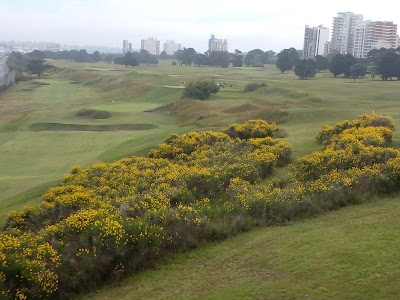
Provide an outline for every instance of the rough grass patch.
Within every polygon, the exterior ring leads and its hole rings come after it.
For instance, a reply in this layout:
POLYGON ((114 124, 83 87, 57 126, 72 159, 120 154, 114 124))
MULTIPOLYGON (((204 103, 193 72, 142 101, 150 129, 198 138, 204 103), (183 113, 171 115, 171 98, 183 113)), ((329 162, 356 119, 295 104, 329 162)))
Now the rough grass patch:
POLYGON ((106 111, 99 110, 93 109, 82 109, 75 114, 75 116, 79 118, 98 119, 106 119, 111 118, 112 114, 110 112, 106 111))
POLYGON ((254 91, 262 87, 266 87, 267 85, 264 83, 254 82, 256 83, 250 83, 245 86, 244 90, 245 92, 249 92, 254 91))

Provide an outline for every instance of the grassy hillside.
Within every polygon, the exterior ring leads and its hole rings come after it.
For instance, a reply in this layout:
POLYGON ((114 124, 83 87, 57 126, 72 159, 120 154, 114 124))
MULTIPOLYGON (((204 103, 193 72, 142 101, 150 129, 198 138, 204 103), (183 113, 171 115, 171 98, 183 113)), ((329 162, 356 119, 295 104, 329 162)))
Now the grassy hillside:
MULTIPOLYGON (((69 276, 73 290, 78 291, 92 275, 99 274, 98 282, 102 282, 108 269, 95 270, 98 262, 113 269, 114 263, 109 257, 120 257, 129 261, 135 251, 164 255, 156 249, 174 249, 174 242, 184 250, 198 244, 189 239, 180 246, 180 234, 170 235, 179 222, 181 213, 187 213, 194 226, 204 222, 198 231, 199 245, 204 235, 214 239, 207 220, 221 220, 221 234, 235 232, 252 227, 241 214, 252 216, 259 224, 281 222, 300 215, 309 215, 368 199, 369 193, 386 193, 397 191, 399 167, 398 151, 384 147, 392 145, 392 129, 357 128, 371 125, 374 118, 384 121, 380 116, 371 113, 355 121, 343 135, 338 133, 320 153, 304 158, 292 172, 299 182, 285 183, 279 178, 265 187, 253 177, 262 178, 270 174, 278 156, 269 154, 260 160, 259 151, 277 151, 274 141, 228 141, 224 133, 216 134, 217 143, 193 153, 193 158, 176 156, 176 163, 139 159, 125 160, 110 164, 103 164, 84 170, 76 167, 64 185, 49 191, 43 204, 14 214, 7 224, 9 230, 38 230, 39 236, 27 235, 13 245, 11 235, 4 240, 3 248, 11 253, 7 258, 23 265, 29 279, 41 283, 39 270, 36 277, 29 273, 30 258, 18 259, 26 244, 28 248, 37 243, 51 252, 54 246, 61 253, 62 267, 54 255, 53 265, 39 265, 55 270, 60 277, 61 293, 68 292, 69 276), (154 235, 157 245, 151 244, 152 238, 145 241, 127 238, 137 230, 154 235), (96 230, 103 231, 117 241, 96 239, 92 245, 96 230), (119 228, 125 246, 119 245, 119 231, 109 231, 108 223, 119 228), (166 225, 166 237, 157 234, 158 223, 166 225), (215 212, 209 216, 200 213, 209 211, 208 203, 217 204, 215 212), (240 146, 250 151, 240 159, 240 146), (218 218, 231 210, 238 214, 228 217, 218 218), (143 220, 131 225, 131 216, 143 220), (147 205, 154 205, 155 210, 146 211, 147 205), (148 222, 150 231, 141 227, 148 222), (88 217, 98 221, 86 223, 88 217)), ((75 165, 87 166, 97 162, 107 162, 131 155, 147 155, 148 150, 171 134, 197 129, 219 129, 225 125, 256 118, 278 123, 287 133, 285 140, 293 145, 293 158, 297 159, 323 147, 315 141, 316 132, 325 124, 354 118, 367 111, 392 116, 397 124, 400 118, 396 95, 400 83, 364 80, 334 79, 328 73, 319 74, 315 80, 300 81, 292 74, 281 74, 272 66, 265 68, 220 68, 174 67, 165 62, 157 66, 145 66, 132 69, 108 64, 79 64, 67 62, 55 62, 61 71, 51 77, 23 83, 0 96, 0 148, 2 152, 0 178, 0 220, 4 219, 8 210, 15 210, 27 203, 38 202, 42 193, 56 183, 75 165), (225 83, 226 87, 207 101, 181 99, 184 83, 204 79, 225 83), (263 82, 268 86, 249 93, 244 92, 245 85, 252 82, 263 82)), ((265 291, 278 292, 274 298, 295 297, 302 294, 306 273, 316 275, 307 289, 315 291, 315 296, 341 296, 332 289, 335 284, 343 286, 344 299, 352 295, 337 278, 346 274, 348 283, 363 278, 365 259, 353 268, 347 266, 361 255, 349 255, 355 235, 341 243, 331 234, 332 246, 343 245, 347 250, 337 253, 329 265, 329 253, 320 254, 316 247, 324 248, 315 237, 322 236, 327 227, 320 226, 309 243, 310 249, 303 248, 306 226, 291 237, 292 231, 275 233, 280 237, 289 234, 282 242, 295 241, 287 246, 278 243, 281 239, 268 240, 274 250, 259 244, 254 247, 241 248, 242 260, 260 258, 260 265, 273 271, 261 274, 268 279, 265 284, 261 279, 239 281, 232 285, 222 281, 220 289, 203 294, 194 290, 193 297, 228 298, 238 295, 254 298, 268 297, 265 291), (271 257, 261 255, 260 249, 271 253, 271 257), (341 254, 351 261, 342 264, 341 254), (332 284, 322 284, 324 276, 332 284), (289 261, 282 261, 281 252, 289 261), (247 251, 258 252, 248 256, 247 251)), ((189 137, 176 137, 152 152, 152 157, 171 159, 181 142, 192 144, 189 137)), ((219 266, 221 280, 234 281, 228 269, 219 266)), ((50 295, 57 281, 52 277, 42 291, 50 295)), ((241 272, 242 266, 233 261, 231 269, 241 272)), ((386 259, 381 265, 391 266, 394 260, 386 259)), ((245 272, 259 269, 251 263, 245 272)), ((136 269, 136 263, 127 264, 128 268, 136 269)), ((357 287, 353 295, 365 292, 357 287)), ((15 279, 10 268, 6 275, 15 279)), ((125 271, 116 268, 112 274, 125 271)), ((376 251, 370 254, 375 260, 376 251)))
POLYGON ((319 148, 314 139, 315 131, 324 124, 353 118, 362 113, 375 111, 380 114, 390 114, 396 121, 400 120, 400 110, 397 104, 397 92, 400 82, 384 82, 367 78, 354 82, 350 79, 334 78, 328 73, 317 74, 316 80, 300 81, 293 73, 281 74, 273 65, 263 68, 233 68, 183 67, 171 66, 170 62, 162 62, 157 66, 143 66, 132 68, 110 64, 86 64, 67 62, 52 62, 62 70, 51 77, 22 83, 0 96, 0 166, 0 220, 3 220, 7 211, 18 208, 27 201, 36 201, 42 190, 40 186, 47 186, 57 181, 75 165, 87 166, 100 161, 110 161, 134 154, 146 154, 147 150, 160 142, 173 132, 181 133, 195 128, 216 127, 251 118, 263 118, 283 124, 289 134, 287 141, 294 145, 294 158, 319 148), (184 82, 206 79, 230 84, 208 101, 180 101, 184 82), (113 115, 107 119, 78 118, 74 115, 83 109, 103 110, 113 115), (266 82, 268 87, 249 93, 242 91, 248 82, 266 82), (156 126, 148 130, 132 130, 138 123, 156 126), (105 129, 121 129, 121 123, 124 130, 103 131, 105 129), (169 102, 177 105, 168 106, 169 102))
POLYGON ((348 207, 319 217, 295 222, 286 226, 260 228, 220 243, 177 256, 165 262, 155 269, 146 271, 111 286, 106 287, 81 299, 263 299, 397 299, 400 292, 400 287, 397 283, 400 275, 400 264, 397 251, 400 246, 398 235, 400 228, 398 221, 400 214, 400 197, 387 199, 381 199, 359 206, 348 207))

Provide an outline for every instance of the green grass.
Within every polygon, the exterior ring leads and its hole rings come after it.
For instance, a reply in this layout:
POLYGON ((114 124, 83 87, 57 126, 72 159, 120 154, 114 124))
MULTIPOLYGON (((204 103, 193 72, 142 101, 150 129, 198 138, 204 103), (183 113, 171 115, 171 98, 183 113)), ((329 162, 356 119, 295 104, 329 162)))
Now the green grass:
POLYGON ((162 263, 156 269, 144 271, 120 282, 104 288, 80 299, 253 299, 398 299, 400 288, 398 281, 400 274, 400 265, 398 253, 400 242, 398 238, 400 211, 400 197, 380 199, 358 206, 349 207, 314 218, 300 221, 284 226, 260 228, 219 243, 176 256, 162 263))
MULTIPOLYGON (((99 63, 52 62, 62 70, 50 77, 21 83, 0 95, 0 222, 4 221, 9 210, 20 209, 23 205, 40 201, 40 196, 47 188, 61 181, 63 177, 75 165, 86 167, 98 162, 109 162, 126 156, 147 154, 148 150, 168 137, 171 133, 181 133, 197 129, 212 129, 252 118, 265 118, 278 123, 289 135, 285 139, 293 145, 293 159, 322 148, 315 142, 316 133, 325 124, 354 118, 368 111, 391 116, 400 124, 400 106, 398 106, 399 81, 384 82, 367 78, 354 82, 351 79, 334 78, 328 73, 317 74, 316 80, 299 81, 293 73, 281 74, 273 65, 265 68, 200 68, 171 66, 171 61, 161 61, 158 66, 140 66, 135 68, 99 63), (183 82, 213 80, 230 84, 206 101, 181 99, 183 82), (102 111, 111 113, 109 119, 81 118, 75 116, 81 111, 102 111), (251 82, 266 82, 267 87, 244 93, 244 87, 251 82), (141 130, 125 130, 127 124, 141 130), (148 124, 148 128, 137 128, 138 124, 148 124)), ((310 220, 304 220, 282 227, 261 228, 226 241, 177 256, 155 270, 147 270, 113 287, 108 287, 86 297, 89 299, 396 299, 400 292, 398 255, 400 198, 372 202, 358 207, 351 207, 310 220)), ((399 141, 400 131, 395 132, 395 140, 399 141)))
MULTIPOLYGON (((21 83, 0 96, 0 194, 0 215, 5 215, 7 210, 18 208, 22 202, 14 207, 12 198, 40 185, 60 180, 75 165, 88 166, 96 162, 107 161, 131 155, 146 155, 148 150, 172 133, 181 133, 198 128, 211 129, 252 118, 262 118, 279 123, 288 133, 287 141, 293 144, 293 158, 299 157, 321 147, 315 142, 315 133, 324 124, 354 118, 366 111, 392 115, 398 124, 400 120, 400 108, 397 104, 400 82, 383 82, 379 80, 372 81, 367 78, 354 82, 350 79, 334 78, 328 73, 317 74, 316 80, 299 81, 293 73, 282 74, 273 66, 262 68, 239 68, 185 67, 171 66, 171 61, 161 61, 158 66, 141 66, 133 68, 103 63, 80 63, 53 61, 62 71, 49 77, 21 83), (230 84, 206 101, 181 100, 183 84, 198 80, 211 80, 230 84), (110 113, 110 118, 104 119, 75 117, 81 111, 102 111, 110 113), (252 92, 244 92, 245 85, 253 82, 264 82, 268 86, 252 92), (148 130, 130 131, 127 125, 137 128, 137 124, 150 124, 148 130), (174 102, 173 111, 156 109, 174 102)), ((395 138, 400 137, 398 130, 395 138)))

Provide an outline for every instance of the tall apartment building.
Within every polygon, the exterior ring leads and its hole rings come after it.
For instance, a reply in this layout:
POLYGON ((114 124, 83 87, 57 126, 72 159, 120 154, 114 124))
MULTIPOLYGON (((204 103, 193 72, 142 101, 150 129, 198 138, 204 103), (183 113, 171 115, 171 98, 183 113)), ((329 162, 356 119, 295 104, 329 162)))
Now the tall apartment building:
POLYGON ((398 34, 396 38, 396 43, 395 48, 398 49, 396 48, 400 47, 400 38, 398 34))
POLYGON ((208 44, 208 50, 209 52, 216 51, 228 51, 228 44, 227 39, 216 39, 214 35, 215 34, 212 34, 208 44))
POLYGON ((172 55, 178 51, 179 50, 181 50, 181 44, 178 44, 173 41, 168 40, 165 44, 164 42, 163 51, 165 51, 167 55, 172 55))
POLYGON ((314 27, 310 28, 307 24, 305 28, 304 40, 303 55, 305 59, 309 59, 313 58, 318 55, 324 55, 328 53, 329 47, 329 28, 322 26, 324 25, 319 25, 318 27, 314 27))
POLYGON ((141 49, 147 50, 150 54, 155 55, 159 55, 160 53, 160 41, 159 41, 155 38, 151 37, 146 39, 141 40, 141 49))
POLYGON ((354 40, 354 36, 356 27, 359 23, 363 21, 363 15, 359 14, 355 14, 351 12, 339 12, 336 17, 333 18, 332 34, 331 45, 331 50, 338 50, 341 54, 353 53, 354 40))
POLYGON ((370 50, 374 49, 387 48, 396 48, 397 40, 397 25, 392 22, 386 21, 367 21, 360 23, 356 26, 354 38, 353 53, 352 51, 353 56, 358 57, 365 58, 370 50))
POLYGON ((124 54, 128 52, 129 50, 129 41, 127 40, 123 40, 123 45, 122 50, 124 54))

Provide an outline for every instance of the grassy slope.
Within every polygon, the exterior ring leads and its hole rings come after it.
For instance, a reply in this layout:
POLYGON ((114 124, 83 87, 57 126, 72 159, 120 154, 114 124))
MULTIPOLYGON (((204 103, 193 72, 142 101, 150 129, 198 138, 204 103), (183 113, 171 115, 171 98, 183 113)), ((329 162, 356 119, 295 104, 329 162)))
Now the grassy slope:
POLYGON ((398 251, 400 244, 398 237, 400 212, 400 197, 376 201, 359 206, 348 207, 313 219, 298 221, 287 226, 260 228, 220 243, 174 257, 161 265, 158 269, 145 271, 115 285, 106 287, 82 299, 263 299, 398 299, 400 288, 398 281, 400 274, 400 265, 398 251))
POLYGON ((165 139, 172 132, 180 133, 197 128, 214 128, 245 119, 262 117, 274 121, 287 121, 282 125, 289 133, 287 140, 294 145, 294 158, 319 148, 314 139, 315 132, 324 124, 353 118, 362 113, 375 110, 378 114, 391 114, 396 120, 400 121, 400 110, 397 104, 397 92, 400 82, 384 82, 365 79, 354 82, 350 79, 334 78, 328 73, 318 74, 316 80, 300 81, 292 73, 282 74, 273 66, 265 68, 227 68, 172 67, 169 62, 162 62, 157 66, 143 66, 131 68, 109 64, 85 64, 66 62, 53 62, 63 70, 53 77, 22 83, 0 96, 0 183, 0 221, 4 219, 7 211, 20 208, 24 203, 37 201, 45 186, 58 181, 75 165, 87 166, 100 161, 109 161, 135 154, 145 155, 148 149, 165 139), (68 131, 32 131, 29 126, 39 122, 49 122, 88 125, 102 125, 150 123, 159 127, 153 130, 135 131, 80 132, 68 131), (207 101, 180 101, 183 83, 200 79, 206 79, 231 84, 207 101), (108 111, 113 114, 111 118, 102 120, 80 119, 75 118, 75 113, 84 107, 108 111), (146 112, 175 101, 179 103, 174 115, 146 112), (247 82, 267 82, 268 88, 249 93, 242 92, 247 82), (281 111, 288 112, 288 116, 282 118, 278 116, 281 111))
MULTIPOLYGON (((380 114, 391 114, 400 125, 400 108, 397 104, 400 81, 384 82, 365 79, 356 81, 340 78, 334 79, 327 73, 317 75, 317 80, 300 81, 292 74, 281 74, 273 67, 232 69, 172 67, 169 63, 132 69, 108 64, 81 64, 57 62, 60 67, 68 67, 54 77, 37 80, 50 85, 38 85, 31 82, 22 83, 0 96, 0 222, 9 210, 17 209, 26 203, 38 201, 40 194, 57 181, 76 164, 87 166, 99 161, 111 161, 127 155, 142 154, 173 132, 183 132, 197 128, 211 128, 250 118, 263 117, 274 118, 280 110, 290 113, 287 117, 276 119, 287 122, 281 124, 289 133, 287 140, 294 145, 294 158, 320 148, 315 142, 315 133, 324 124, 354 118, 361 113, 374 111, 380 114), (29 126, 39 122, 51 122, 96 125, 151 123, 160 127, 143 131, 73 132, 30 131, 29 126), (183 82, 205 79, 232 84, 207 101, 180 101, 183 82), (113 118, 102 120, 77 119, 73 115, 82 108, 92 108, 113 112, 113 118), (145 112, 177 100, 179 105, 173 115, 145 112), (250 93, 243 93, 244 84, 257 81, 267 82, 268 88, 250 93)), ((208 298, 212 299, 231 298, 290 299, 307 298, 352 298, 364 294, 372 299, 385 295, 389 298, 400 292, 394 283, 399 275, 395 252, 399 245, 395 238, 398 231, 397 223, 399 207, 396 199, 345 210, 290 226, 261 229, 217 245, 181 256, 162 267, 156 272, 148 271, 110 291, 100 291, 106 298, 138 299, 157 298, 208 298)), ((399 141, 399 129, 395 136, 399 141)))

